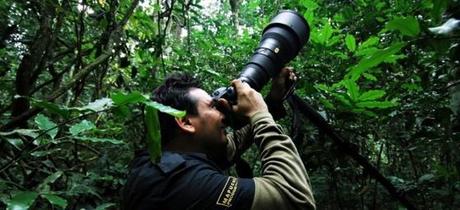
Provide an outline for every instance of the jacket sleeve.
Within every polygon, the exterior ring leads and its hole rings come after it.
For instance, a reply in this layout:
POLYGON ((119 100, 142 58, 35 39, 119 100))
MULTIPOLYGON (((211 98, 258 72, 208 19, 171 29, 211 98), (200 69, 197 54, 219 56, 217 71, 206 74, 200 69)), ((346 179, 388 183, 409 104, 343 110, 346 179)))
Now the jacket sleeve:
MULTIPOLYGON (((253 143, 254 141, 252 134, 252 125, 247 125, 242 128, 238 130, 227 135, 228 144, 227 145, 227 160, 232 163, 236 156, 243 154, 253 143)), ((286 111, 282 103, 283 102, 277 102, 270 98, 266 96, 265 101, 268 107, 270 113, 274 119, 280 119, 286 116, 286 111)))
POLYGON ((259 147, 262 167, 262 176, 254 178, 255 186, 255 190, 254 199, 252 205, 252 209, 260 209, 264 210, 269 209, 315 209, 315 204, 308 175, 299 155, 297 150, 292 141, 283 131, 281 127, 275 123, 271 115, 267 112, 258 112, 251 119, 251 125, 253 133, 254 142, 259 147))
POLYGON ((229 162, 233 162, 237 156, 241 155, 242 154, 253 144, 254 140, 252 134, 252 128, 250 124, 248 124, 242 128, 227 135, 227 159, 229 162))

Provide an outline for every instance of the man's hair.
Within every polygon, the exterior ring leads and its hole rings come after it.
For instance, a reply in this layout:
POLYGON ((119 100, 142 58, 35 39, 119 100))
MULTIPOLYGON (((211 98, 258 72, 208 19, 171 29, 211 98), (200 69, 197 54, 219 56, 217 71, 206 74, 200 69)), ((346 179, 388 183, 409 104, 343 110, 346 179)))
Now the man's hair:
MULTIPOLYGON (((201 88, 202 86, 198 79, 188 74, 184 73, 179 73, 177 72, 170 75, 165 79, 164 84, 161 85, 154 90, 152 96, 152 100, 165 105, 172 107, 176 109, 186 111, 188 114, 197 115, 196 100, 189 96, 189 91, 193 88, 201 88)), ((161 132, 161 138, 162 146, 166 145, 174 136, 175 132, 178 127, 174 118, 174 117, 166 113, 158 112, 160 124, 161 132)))

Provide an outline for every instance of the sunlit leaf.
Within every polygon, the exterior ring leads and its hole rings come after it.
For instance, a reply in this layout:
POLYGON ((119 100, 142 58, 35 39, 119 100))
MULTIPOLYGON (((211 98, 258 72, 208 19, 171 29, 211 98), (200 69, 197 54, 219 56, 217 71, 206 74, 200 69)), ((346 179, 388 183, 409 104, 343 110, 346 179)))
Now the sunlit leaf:
POLYGON ((113 102, 112 99, 108 98, 100 98, 102 99, 98 99, 93 102, 92 102, 87 105, 80 108, 76 108, 76 109, 81 110, 90 110, 96 112, 102 111, 112 107, 113 106, 113 102))
POLYGON ((379 42, 379 38, 375 36, 372 36, 370 37, 359 46, 359 48, 363 49, 371 47, 377 45, 379 42))
POLYGON ((169 114, 175 117, 181 118, 185 116, 186 112, 185 111, 181 111, 176 109, 169 106, 164 105, 154 101, 147 101, 149 102, 144 102, 146 105, 154 108, 161 112, 169 114))
POLYGON ((111 97, 115 105, 121 106, 122 105, 131 104, 141 102, 148 100, 148 97, 144 95, 137 91, 133 91, 135 92, 127 93, 117 92, 111 97))
POLYGON ((345 43, 348 49, 352 52, 354 52, 356 49, 356 41, 353 35, 347 34, 347 36, 345 38, 345 43))
POLYGON ((418 35, 420 31, 420 27, 418 22, 416 18, 414 17, 396 17, 387 23, 385 27, 388 30, 397 30, 401 32, 401 34, 408 36, 414 37, 418 35))
POLYGON ((56 124, 53 122, 47 117, 42 114, 38 114, 35 118, 35 122, 39 128, 43 131, 47 131, 46 134, 50 136, 53 140, 54 139, 58 132, 57 124, 56 124))
POLYGON ((72 135, 76 135, 89 130, 96 128, 96 126, 91 122, 87 120, 84 120, 80 122, 71 126, 69 129, 69 131, 72 135))
POLYGON ((38 193, 30 191, 24 191, 17 193, 11 200, 7 202, 7 210, 27 210, 34 202, 38 195, 38 193))

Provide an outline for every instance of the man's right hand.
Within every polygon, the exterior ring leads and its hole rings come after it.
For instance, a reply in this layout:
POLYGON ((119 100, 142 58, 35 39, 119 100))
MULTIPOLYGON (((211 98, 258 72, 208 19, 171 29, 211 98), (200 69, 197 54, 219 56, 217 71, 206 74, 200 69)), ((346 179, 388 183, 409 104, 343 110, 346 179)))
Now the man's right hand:
POLYGON ((253 89, 246 83, 244 83, 240 80, 232 80, 232 84, 234 87, 237 94, 237 104, 233 106, 233 111, 238 114, 250 118, 255 114, 259 112, 268 112, 267 106, 261 94, 253 89))

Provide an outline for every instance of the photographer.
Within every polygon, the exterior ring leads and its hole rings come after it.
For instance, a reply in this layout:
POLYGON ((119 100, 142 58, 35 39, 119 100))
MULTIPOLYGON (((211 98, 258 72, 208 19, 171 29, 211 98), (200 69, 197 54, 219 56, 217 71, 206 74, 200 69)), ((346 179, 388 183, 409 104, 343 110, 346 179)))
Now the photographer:
MULTIPOLYGON (((165 83, 154 91, 153 99, 158 102, 187 112, 186 116, 180 119, 161 113, 159 115, 161 128, 163 153, 159 163, 152 163, 146 151, 137 154, 131 165, 130 172, 123 193, 123 209, 286 209, 314 209, 315 205, 309 180, 306 170, 292 141, 274 121, 261 95, 246 84, 237 79, 232 82, 237 94, 237 104, 232 106, 231 109, 239 116, 249 118, 250 124, 230 134, 226 134, 225 116, 217 109, 217 106, 231 108, 224 99, 216 101, 201 88, 197 80, 186 75, 180 74, 167 78, 165 83), (260 149, 262 176, 253 178, 240 178, 224 175, 223 170, 227 167, 253 143, 260 149)), ((292 69, 284 68, 272 82, 272 87, 269 97, 271 102, 279 106, 286 89, 285 85, 289 79, 295 79, 292 69)))

